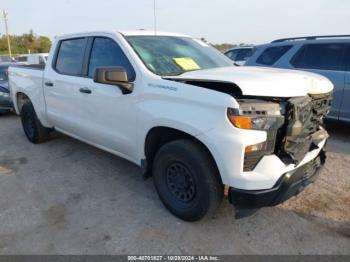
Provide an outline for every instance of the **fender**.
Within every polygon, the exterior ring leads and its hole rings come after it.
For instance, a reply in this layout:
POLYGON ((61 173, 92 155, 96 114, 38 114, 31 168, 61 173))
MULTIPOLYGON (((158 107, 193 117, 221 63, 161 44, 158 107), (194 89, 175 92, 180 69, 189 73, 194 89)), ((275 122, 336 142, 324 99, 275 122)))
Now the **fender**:
POLYGON ((139 98, 137 104, 139 113, 138 128, 138 139, 137 148, 138 159, 144 159, 145 155, 145 141, 148 134, 151 129, 157 127, 165 127, 174 129, 185 133, 191 136, 196 137, 205 132, 215 127, 222 125, 222 117, 226 117, 226 111, 228 107, 238 107, 238 103, 231 95, 220 92, 188 84, 164 79, 161 83, 172 88, 155 88, 160 83, 148 84, 150 88, 144 89, 144 93, 139 98))

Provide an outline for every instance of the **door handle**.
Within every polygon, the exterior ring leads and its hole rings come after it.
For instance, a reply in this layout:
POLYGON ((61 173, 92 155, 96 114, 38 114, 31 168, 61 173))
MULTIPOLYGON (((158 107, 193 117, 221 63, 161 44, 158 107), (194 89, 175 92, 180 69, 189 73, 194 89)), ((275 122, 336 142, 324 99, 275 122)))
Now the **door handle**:
POLYGON ((46 82, 45 81, 45 86, 51 87, 54 86, 53 82, 48 82, 50 81, 46 82))
POLYGON ((87 88, 80 88, 79 90, 81 93, 90 94, 93 92, 89 89, 87 88))

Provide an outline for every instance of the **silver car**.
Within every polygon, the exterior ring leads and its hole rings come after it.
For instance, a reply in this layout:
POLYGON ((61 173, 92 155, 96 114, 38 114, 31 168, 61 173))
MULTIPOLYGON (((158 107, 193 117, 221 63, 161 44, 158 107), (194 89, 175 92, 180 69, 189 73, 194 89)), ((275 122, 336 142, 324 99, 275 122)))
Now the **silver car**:
POLYGON ((339 36, 316 36, 293 38, 279 39, 267 44, 256 46, 254 54, 249 58, 245 65, 248 66, 260 66, 302 70, 309 71, 320 74, 330 79, 334 85, 334 91, 331 111, 328 117, 334 119, 350 122, 350 35, 343 35, 339 36))

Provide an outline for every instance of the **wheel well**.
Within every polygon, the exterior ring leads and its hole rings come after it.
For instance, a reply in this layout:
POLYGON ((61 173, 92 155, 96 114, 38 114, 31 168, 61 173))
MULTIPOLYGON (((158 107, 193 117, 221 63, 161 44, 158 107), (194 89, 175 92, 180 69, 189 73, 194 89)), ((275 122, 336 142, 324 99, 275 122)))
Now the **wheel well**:
POLYGON ((146 166, 144 166, 145 170, 144 170, 148 177, 150 175, 153 161, 156 154, 159 149, 164 145, 170 142, 181 139, 188 139, 196 142, 203 148, 204 148, 212 159, 216 166, 216 162, 209 150, 203 143, 193 136, 185 132, 175 129, 167 127, 153 127, 148 133, 146 137, 145 144, 145 148, 146 166))
POLYGON ((19 94, 18 92, 16 96, 17 104, 18 112, 20 113, 22 108, 25 103, 29 101, 30 103, 30 100, 28 96, 23 93, 19 92, 19 94))

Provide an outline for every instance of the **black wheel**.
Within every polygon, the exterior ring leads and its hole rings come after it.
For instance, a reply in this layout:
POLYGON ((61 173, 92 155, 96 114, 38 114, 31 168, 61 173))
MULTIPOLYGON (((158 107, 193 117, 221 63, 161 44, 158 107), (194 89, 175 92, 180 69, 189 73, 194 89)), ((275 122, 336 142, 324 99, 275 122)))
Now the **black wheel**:
POLYGON ((21 115, 20 113, 23 129, 29 141, 36 144, 41 143, 47 140, 49 136, 49 131, 50 129, 44 127, 41 123, 39 119, 38 119, 33 106, 30 102, 26 102, 23 106, 21 110, 21 115))
POLYGON ((156 189, 163 204, 176 216, 186 221, 194 221, 202 219, 205 216, 211 215, 221 203, 223 196, 223 186, 216 166, 214 161, 206 150, 199 143, 188 140, 178 140, 164 145, 156 154, 153 164, 153 177, 156 189))

